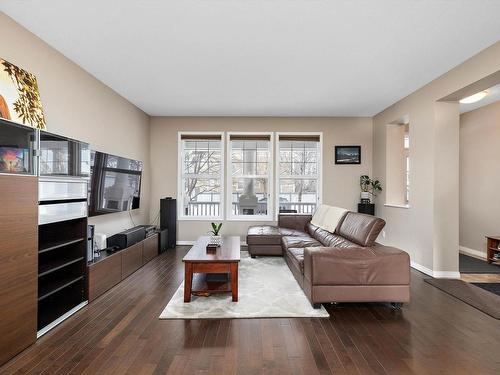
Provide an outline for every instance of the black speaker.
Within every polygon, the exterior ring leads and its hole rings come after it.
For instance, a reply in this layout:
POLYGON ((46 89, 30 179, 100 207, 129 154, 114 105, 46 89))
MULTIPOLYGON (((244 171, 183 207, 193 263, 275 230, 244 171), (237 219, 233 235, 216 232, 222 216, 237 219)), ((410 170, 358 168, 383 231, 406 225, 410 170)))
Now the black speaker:
POLYGON ((176 218, 177 216, 176 199, 172 199, 171 197, 166 197, 168 198, 160 199, 160 230, 168 229, 167 244, 167 248, 175 248, 176 244, 176 226, 177 222, 176 218))
POLYGON ((159 243, 158 245, 159 253, 165 252, 167 250, 168 244, 167 246, 168 238, 168 231, 167 229, 163 229, 158 232, 159 237, 158 239, 159 243))
POLYGON ((138 226, 116 234, 108 238, 107 239, 107 246, 110 247, 116 246, 120 249, 124 249, 129 247, 145 239, 146 237, 146 232, 144 227, 138 226))

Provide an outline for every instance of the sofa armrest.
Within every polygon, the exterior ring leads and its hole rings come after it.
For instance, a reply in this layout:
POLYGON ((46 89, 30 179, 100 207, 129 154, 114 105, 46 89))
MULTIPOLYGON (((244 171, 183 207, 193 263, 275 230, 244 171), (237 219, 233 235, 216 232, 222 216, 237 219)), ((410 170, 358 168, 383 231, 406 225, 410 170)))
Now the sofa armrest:
POLYGON ((306 231, 306 225, 312 220, 312 215, 306 214, 280 214, 278 217, 278 226, 284 228, 292 229, 302 231, 306 231))
POLYGON ((410 260, 407 253, 396 248, 378 245, 373 247, 351 247, 345 248, 323 247, 312 247, 304 249, 304 277, 313 285, 407 285, 410 281, 410 260))
POLYGON ((327 247, 313 247, 304 249, 304 277, 311 282, 312 285, 328 284, 334 281, 330 279, 330 275, 332 275, 337 265, 338 252, 340 251, 345 255, 350 253, 355 254, 354 252, 359 252, 364 248, 358 247, 343 248, 327 247))

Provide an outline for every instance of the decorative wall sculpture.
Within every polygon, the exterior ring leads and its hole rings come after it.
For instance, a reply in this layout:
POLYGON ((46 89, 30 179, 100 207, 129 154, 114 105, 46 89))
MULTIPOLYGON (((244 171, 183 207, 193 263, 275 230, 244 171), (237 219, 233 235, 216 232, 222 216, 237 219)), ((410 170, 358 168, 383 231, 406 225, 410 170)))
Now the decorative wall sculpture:
POLYGON ((46 125, 45 118, 39 93, 36 77, 32 74, 0 58, 0 117, 15 122, 39 129, 45 129, 46 125))

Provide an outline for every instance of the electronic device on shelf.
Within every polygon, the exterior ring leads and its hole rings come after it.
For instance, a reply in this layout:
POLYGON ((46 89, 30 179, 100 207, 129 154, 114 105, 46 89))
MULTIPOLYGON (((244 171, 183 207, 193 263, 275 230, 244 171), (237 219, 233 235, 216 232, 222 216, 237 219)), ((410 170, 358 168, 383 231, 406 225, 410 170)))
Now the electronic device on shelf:
POLYGON ((107 247, 112 247, 116 246, 120 249, 124 249, 133 245, 145 239, 146 237, 146 230, 141 226, 136 226, 138 227, 131 228, 125 231, 116 234, 112 236, 107 239, 107 247))
POLYGON ((107 246, 107 237, 105 234, 101 233, 94 233, 94 240, 95 248, 99 250, 102 250, 106 248, 107 246))
POLYGON ((154 225, 140 225, 137 227, 143 227, 145 229, 146 237, 146 238, 151 236, 157 233, 156 228, 154 225))
POLYGON ((92 261, 94 257, 94 247, 95 249, 94 238, 95 226, 93 225, 88 225, 87 228, 87 261, 92 261))
POLYGON ((142 174, 143 162, 118 156, 112 155, 97 151, 91 151, 91 175, 89 205, 89 216, 94 216, 111 213, 136 209, 140 208, 140 193, 142 174))
POLYGON ((109 247, 101 251, 104 251, 109 254, 115 253, 116 252, 120 250, 121 249, 117 246, 113 246, 109 247))

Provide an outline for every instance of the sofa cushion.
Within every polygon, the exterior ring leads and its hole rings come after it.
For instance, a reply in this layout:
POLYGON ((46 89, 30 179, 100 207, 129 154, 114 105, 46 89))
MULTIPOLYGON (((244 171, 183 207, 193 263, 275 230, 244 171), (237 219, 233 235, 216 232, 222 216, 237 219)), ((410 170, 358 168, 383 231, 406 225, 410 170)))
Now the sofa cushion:
POLYGON ((310 222, 309 222, 306 227, 307 233, 310 235, 308 236, 314 237, 315 232, 320 228, 316 226, 310 222))
POLYGON ((303 237, 308 237, 308 235, 306 232, 298 230, 287 228, 281 228, 280 226, 279 230, 282 236, 286 236, 303 237))
POLYGON ((282 236, 278 228, 274 226, 264 225, 250 226, 247 233, 247 245, 280 245, 282 236))
POLYGON ((318 207, 311 220, 314 225, 319 227, 330 232, 334 232, 338 227, 341 223, 343 219, 348 211, 346 209, 338 207, 330 206, 322 204, 318 207))
POLYGON ((322 246, 322 244, 318 241, 313 238, 309 237, 283 236, 282 239, 282 244, 284 251, 288 250, 290 248, 298 248, 311 247, 322 246))
POLYGON ((287 255, 289 259, 294 266, 299 269, 301 274, 303 274, 304 268, 304 248, 289 248, 287 251, 287 255))
POLYGON ((336 233, 346 239, 364 247, 372 246, 385 225, 385 220, 369 215, 351 212, 348 212, 342 222, 336 233))
POLYGON ((342 237, 337 234, 324 231, 325 233, 320 230, 317 230, 313 237, 323 244, 323 246, 343 248, 350 247, 359 247, 359 245, 342 237))
POLYGON ((278 216, 278 226, 281 230, 281 228, 287 228, 304 232, 307 224, 311 221, 312 215, 308 214, 286 214, 280 213, 278 216))

